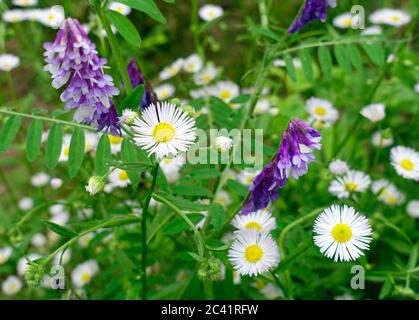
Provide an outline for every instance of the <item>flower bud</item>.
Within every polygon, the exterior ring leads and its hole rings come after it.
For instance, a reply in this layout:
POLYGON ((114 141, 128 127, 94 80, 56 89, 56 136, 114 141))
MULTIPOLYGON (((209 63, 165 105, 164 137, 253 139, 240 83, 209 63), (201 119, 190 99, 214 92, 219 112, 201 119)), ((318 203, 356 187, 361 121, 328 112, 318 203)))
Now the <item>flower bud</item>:
POLYGON ((198 276, 199 276, 201 280, 203 280, 218 281, 222 279, 223 275, 223 264, 220 259, 219 259, 215 257, 210 257, 210 258, 201 262, 200 268, 198 272, 198 276))
POLYGON ((129 126, 133 125, 136 118, 137 120, 138 116, 138 113, 130 109, 125 109, 122 113, 122 117, 120 118, 120 122, 129 126))
POLYGON ((43 280, 44 272, 43 266, 37 264, 31 263, 33 264, 29 264, 29 265, 26 272, 25 273, 25 279, 28 286, 33 288, 39 286, 43 280))
POLYGON ((91 194, 89 195, 94 195, 102 191, 105 185, 105 183, 102 177, 98 176, 92 176, 89 180, 88 185, 86 185, 86 191, 87 191, 91 194))

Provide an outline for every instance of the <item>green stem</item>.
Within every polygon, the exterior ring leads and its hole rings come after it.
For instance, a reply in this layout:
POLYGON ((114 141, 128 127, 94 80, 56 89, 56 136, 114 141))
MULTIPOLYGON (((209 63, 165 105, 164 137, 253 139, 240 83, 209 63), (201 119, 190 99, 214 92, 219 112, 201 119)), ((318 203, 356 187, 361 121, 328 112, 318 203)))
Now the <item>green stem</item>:
POLYGON ((195 47, 199 56, 203 59, 205 58, 205 54, 203 49, 200 43, 199 37, 199 33, 198 12, 198 0, 192 0, 191 17, 191 33, 192 31, 195 47))
POLYGON ((17 102, 17 98, 16 91, 14 83, 11 72, 7 72, 7 79, 10 92, 10 96, 12 101, 16 104, 17 102))
POLYGON ((107 34, 107 36, 111 49, 111 50, 122 80, 123 80, 125 90, 128 95, 132 91, 132 87, 130 79, 126 68, 126 64, 123 59, 120 51, 116 37, 112 31, 111 26, 105 11, 103 7, 98 6, 97 9, 98 14, 107 34))
POLYGON ((0 114, 13 115, 24 117, 24 118, 37 119, 49 122, 57 123, 74 127, 78 127, 87 130, 92 131, 96 131, 96 129, 92 127, 85 125, 69 121, 61 120, 58 119, 41 116, 12 111, 10 110, 1 109, 2 108, 7 108, 5 107, 0 107, 0 112, 0 114))
POLYGON ((147 264, 147 217, 150 201, 152 197, 156 184, 158 173, 159 166, 158 162, 153 169, 152 176, 153 176, 152 180, 152 184, 149 193, 148 193, 143 206, 142 219, 141 224, 141 228, 142 238, 141 236, 142 244, 142 296, 143 300, 146 300, 147 288, 147 276, 146 272, 147 264))

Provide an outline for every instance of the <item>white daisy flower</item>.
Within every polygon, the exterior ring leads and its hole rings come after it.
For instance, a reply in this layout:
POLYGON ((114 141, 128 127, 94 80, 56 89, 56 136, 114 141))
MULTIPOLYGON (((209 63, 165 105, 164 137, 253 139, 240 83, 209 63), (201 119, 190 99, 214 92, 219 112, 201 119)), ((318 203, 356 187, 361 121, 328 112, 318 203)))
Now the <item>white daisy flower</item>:
POLYGON ((43 9, 40 13, 38 19, 39 22, 49 27, 56 29, 60 27, 63 22, 65 18, 64 8, 60 5, 56 5, 49 8, 45 9, 43 9))
POLYGON ((391 134, 384 134, 380 131, 376 131, 372 136, 372 144, 377 147, 384 148, 390 146, 394 143, 394 140, 391 134))
POLYGON ((63 139, 60 156, 59 157, 59 162, 67 162, 69 158, 70 151, 71 135, 69 134, 65 134, 63 137, 63 139))
POLYGON ((350 195, 354 193, 361 193, 365 192, 371 183, 370 177, 366 174, 360 171, 354 170, 349 170, 343 177, 339 177, 331 182, 329 188, 329 192, 331 193, 339 198, 349 198, 350 195))
POLYGON ((368 250, 370 242, 372 241, 372 229, 367 218, 357 213, 354 208, 344 205, 343 207, 336 205, 332 205, 319 215, 315 222, 313 230, 315 234, 314 239, 315 244, 319 247, 321 252, 327 257, 335 260, 335 262, 340 261, 349 261, 357 259, 364 254, 361 250, 368 250))
POLYGON ((369 18, 370 22, 374 24, 386 24, 391 26, 400 27, 407 24, 411 21, 411 16, 402 10, 389 8, 384 8, 376 11, 371 14, 369 18))
POLYGON ((192 54, 184 60, 183 66, 183 70, 188 73, 195 73, 201 70, 203 65, 202 60, 197 54, 192 54))
POLYGON ((29 264, 28 263, 40 258, 41 258, 41 255, 36 253, 31 253, 26 256, 19 259, 17 263, 17 271, 18 275, 23 276, 27 270, 29 266, 29 264))
POLYGON ((378 194, 378 199, 384 203, 390 206, 399 205, 405 201, 405 195, 397 189, 395 185, 388 181, 384 179, 380 179, 373 182, 371 186, 373 193, 378 194))
POLYGON ((79 265, 73 270, 71 275, 73 283, 77 288, 80 288, 91 282, 92 278, 98 273, 99 269, 97 262, 94 260, 89 260, 79 265))
POLYGON ((12 0, 12 4, 16 6, 26 7, 31 6, 33 6, 37 4, 38 2, 38 0, 12 0))
POLYGON ((28 197, 23 197, 25 198, 20 199, 18 205, 19 208, 23 211, 28 211, 32 209, 34 205, 34 203, 32 199, 28 197))
POLYGON ((177 75, 181 70, 184 63, 184 60, 180 58, 179 58, 169 66, 163 69, 159 74, 159 78, 163 81, 173 77, 177 75))
POLYGON ((270 211, 265 209, 264 209, 245 215, 236 215, 231 224, 238 229, 236 232, 240 232, 245 230, 254 229, 262 233, 269 232, 277 227, 275 219, 272 215, 270 211))
POLYGON ((0 54, 0 71, 3 71, 8 72, 17 67, 20 65, 20 58, 12 54, 0 54))
POLYGON ((143 110, 140 118, 136 119, 132 128, 134 133, 134 142, 148 152, 149 156, 155 153, 158 158, 162 158, 171 154, 176 155, 180 152, 186 152, 190 145, 194 143, 196 135, 195 120, 187 115, 188 114, 173 104, 162 102, 164 103, 151 104, 147 109, 143 110))
POLYGON ((98 136, 96 133, 90 132, 85 132, 85 153, 90 152, 95 150, 98 142, 98 136))
POLYGON ((49 213, 54 216, 57 215, 61 214, 63 212, 69 213, 69 210, 64 204, 60 203, 56 203, 58 204, 51 205, 49 208, 49 213))
POLYGON ((406 210, 409 216, 410 216, 413 218, 419 218, 419 200, 411 200, 407 205, 406 210))
POLYGON ((33 236, 31 240, 31 244, 35 247, 37 248, 41 248, 43 247, 47 244, 47 240, 46 236, 41 233, 37 233, 34 235, 33 236))
POLYGON ((207 64, 204 68, 195 74, 194 75, 194 80, 195 84, 200 85, 204 85, 208 84, 216 78, 218 74, 219 70, 212 64, 207 64))
POLYGON ((0 248, 0 265, 2 265, 4 264, 8 261, 11 256, 13 251, 11 246, 10 248, 9 246, 7 247, 0 248))
POLYGON ((78 239, 78 243, 80 247, 85 248, 87 248, 89 246, 89 242, 92 240, 95 235, 95 233, 93 232, 91 232, 84 235, 78 239))
POLYGON ((280 260, 279 251, 276 242, 269 233, 260 233, 256 230, 253 229, 244 231, 238 234, 236 238, 228 252, 228 255, 235 271, 240 275, 247 275, 251 276, 260 274, 266 272, 272 267, 276 267, 280 260))
POLYGON ((215 138, 214 145, 217 151, 224 152, 228 151, 232 148, 233 144, 233 140, 231 138, 224 136, 218 136, 215 138))
POLYGON ((120 3, 116 1, 111 1, 108 6, 108 9, 111 10, 115 11, 123 15, 127 15, 131 12, 131 8, 128 6, 124 4, 120 3))
POLYGON ((54 189, 59 189, 63 184, 63 180, 59 178, 52 178, 50 182, 51 187, 54 189))
POLYGON ((377 104, 371 104, 367 106, 366 106, 360 111, 361 115, 373 122, 377 122, 383 120, 385 117, 385 105, 380 103, 375 103, 377 104))
POLYGON ((121 151, 121 147, 123 139, 123 137, 116 136, 109 134, 108 135, 108 136, 111 148, 111 153, 114 154, 118 153, 121 151))
POLYGON ((166 100, 174 95, 175 91, 175 86, 171 84, 165 83, 167 84, 163 84, 155 88, 154 91, 157 97, 157 99, 161 101, 166 100))
POLYGON ((254 109, 253 114, 258 115, 263 114, 269 111, 271 107, 271 105, 268 99, 264 98, 260 99, 259 99, 256 104, 254 109))
POLYGON ((27 20, 27 16, 24 10, 18 9, 11 9, 13 10, 8 10, 4 11, 2 17, 5 22, 11 23, 15 23, 27 20))
POLYGON ((361 33, 361 35, 378 35, 382 34, 382 28, 379 26, 372 26, 364 29, 361 33))
POLYGON ((198 13, 200 18, 205 21, 211 21, 223 15, 224 11, 223 11, 222 7, 215 5, 209 4, 205 4, 207 5, 204 5, 200 8, 198 13))
POLYGON ((349 167, 348 163, 342 160, 338 159, 334 160, 329 164, 329 169, 332 174, 337 175, 342 175, 346 173, 349 169, 349 167))
POLYGON ((161 159, 159 163, 159 165, 169 183, 172 183, 178 180, 180 176, 180 170, 185 163, 185 159, 184 156, 180 155, 179 156, 172 158, 174 157, 166 157, 161 159))
POLYGON ((333 22, 332 22, 335 27, 343 29, 347 29, 352 27, 356 27, 358 25, 359 17, 358 15, 354 16, 353 17, 351 13, 343 13, 343 14, 336 16, 333 20, 333 22))
POLYGON ((233 82, 229 81, 220 81, 214 86, 210 88, 210 94, 219 98, 225 102, 226 103, 230 102, 233 99, 237 97, 240 93, 240 89, 238 85, 233 82))
POLYGON ((135 119, 138 118, 138 114, 137 112, 130 109, 124 109, 120 118, 120 123, 123 124, 130 126, 133 124, 135 119))
POLYGON ((229 193, 223 190, 219 192, 214 200, 214 202, 219 204, 224 207, 229 206, 227 205, 231 204, 231 197, 229 193))
POLYGON ((31 177, 30 181, 31 181, 32 186, 37 187, 42 187, 48 184, 50 179, 49 175, 47 173, 43 172, 39 172, 31 177))
POLYGON ((128 175, 126 171, 118 168, 117 168, 116 169, 112 171, 108 177, 109 181, 113 188, 117 187, 124 188, 131 184, 128 175))
POLYGON ((253 180, 260 172, 261 171, 253 170, 242 170, 244 171, 240 171, 237 176, 237 180, 242 184, 246 186, 248 186, 252 185, 253 181, 253 180))
POLYGON ((332 123, 338 119, 339 114, 335 107, 327 100, 315 97, 312 97, 306 101, 305 106, 306 111, 308 112, 313 119, 329 123, 332 123))
POLYGON ((402 146, 396 146, 391 149, 391 155, 390 153, 391 162, 397 173, 404 178, 408 179, 412 179, 418 182, 419 178, 419 153, 413 149, 408 147, 402 146))
POLYGON ((70 214, 68 211, 64 211, 64 212, 59 213, 52 216, 52 217, 49 221, 59 225, 65 226, 69 220, 70 218, 70 214))
POLYGON ((17 294, 22 288, 22 281, 17 277, 13 275, 6 277, 6 280, 3 281, 2 286, 2 292, 7 296, 13 296, 17 294))

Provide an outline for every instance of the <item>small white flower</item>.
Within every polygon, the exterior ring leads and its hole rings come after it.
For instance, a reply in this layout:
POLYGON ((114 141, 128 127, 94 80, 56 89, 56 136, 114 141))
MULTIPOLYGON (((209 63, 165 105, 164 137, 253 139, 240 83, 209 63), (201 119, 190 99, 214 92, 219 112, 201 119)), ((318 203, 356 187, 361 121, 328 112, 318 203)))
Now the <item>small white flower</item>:
POLYGON ((35 187, 42 187, 48 184, 50 179, 49 175, 43 171, 32 176, 30 182, 31 180, 31 184, 35 187))
POLYGON ((264 209, 245 215, 236 215, 232 222, 233 226, 238 229, 236 232, 240 232, 245 230, 254 229, 262 233, 269 232, 277 227, 275 219, 272 215, 271 212, 265 209, 264 209))
POLYGON ((23 197, 25 198, 20 199, 18 205, 19 208, 23 211, 28 211, 32 209, 34 205, 34 203, 32 199, 28 197, 23 197))
POLYGON ((390 146, 394 143, 394 139, 393 139, 392 135, 384 134, 384 135, 380 132, 382 131, 376 131, 372 136, 372 143, 374 146, 384 148, 390 146))
POLYGON ((111 135, 112 134, 108 134, 108 136, 111 148, 111 153, 114 154, 119 153, 121 150, 122 143, 123 139, 123 137, 111 135))
POLYGON ((27 19, 27 16, 24 10, 18 9, 14 9, 10 10, 5 10, 2 17, 5 22, 11 23, 15 23, 23 21, 27 19))
POLYGON ((89 244, 89 243, 93 238, 95 235, 95 233, 91 232, 84 235, 78 239, 78 243, 80 247, 85 248, 87 248, 89 244))
POLYGON ((69 156, 70 152, 71 135, 67 134, 66 133, 63 137, 63 141, 60 154, 59 159, 60 162, 64 162, 68 161, 69 156))
POLYGON ((0 266, 4 264, 8 261, 11 256, 13 251, 12 248, 8 246, 9 247, 6 247, 0 248, 0 266))
POLYGON ((335 107, 327 100, 315 97, 312 97, 306 101, 305 106, 306 111, 308 112, 313 119, 321 121, 328 123, 334 123, 338 118, 339 114, 335 107))
POLYGON ((216 78, 218 74, 219 70, 212 64, 207 64, 204 68, 195 74, 194 75, 194 80, 195 84, 200 85, 204 85, 208 84, 216 78))
POLYGON ((182 167, 185 163, 185 159, 183 155, 179 155, 176 157, 165 157, 160 160, 159 165, 161 169, 165 175, 168 182, 172 183, 178 180, 180 176, 179 172, 182 167))
POLYGON ((176 60, 171 64, 171 65, 163 69, 159 74, 159 78, 163 81, 173 77, 177 75, 183 67, 184 61, 184 60, 180 58, 176 60))
POLYGON ((222 7, 215 5, 210 4, 206 4, 200 8, 198 13, 201 19, 205 21, 211 21, 223 15, 224 11, 223 11, 222 7))
POLYGON ((95 150, 98 142, 98 136, 96 133, 90 132, 85 132, 85 153, 90 152, 95 150))
POLYGON ((131 12, 131 8, 128 6, 124 4, 120 3, 116 1, 113 1, 109 3, 108 9, 111 10, 115 11, 123 15, 127 15, 131 12))
POLYGON ((377 10, 370 15, 369 19, 371 23, 376 24, 385 24, 397 27, 400 27, 407 24, 411 21, 411 16, 403 11, 398 9, 386 8, 381 9, 377 10))
POLYGON ((3 281, 2 285, 2 289, 3 293, 7 296, 13 296, 17 294, 22 288, 22 281, 17 277, 12 275, 12 276, 7 277, 6 280, 3 281))
POLYGON ((16 6, 26 7, 31 6, 33 6, 37 4, 38 2, 38 0, 12 0, 12 4, 16 6))
POLYGON ((414 87, 414 91, 417 93, 419 93, 419 82, 417 83, 416 83, 414 87))
POLYGON ((386 60, 387 63, 389 64, 393 63, 396 58, 397 57, 393 54, 392 54, 388 55, 388 56, 386 60))
POLYGON ((230 81, 220 81, 214 86, 210 88, 210 94, 219 98, 225 102, 225 103, 229 103, 232 99, 236 98, 240 93, 240 89, 238 85, 230 81))
POLYGON ((255 276, 265 272, 274 267, 279 263, 279 251, 276 243, 269 233, 260 233, 256 230, 253 229, 244 231, 238 234, 236 238, 228 252, 229 258, 236 272, 240 275, 244 275, 255 276))
POLYGON ((350 170, 342 177, 337 177, 337 179, 332 181, 329 187, 329 192, 331 193, 339 198, 348 198, 353 193, 361 193, 365 192, 371 183, 370 177, 366 174, 360 171, 354 170, 350 170))
POLYGON ((65 226, 69 220, 70 218, 70 214, 68 211, 64 211, 64 212, 59 213, 52 216, 52 217, 49 221, 59 225, 65 226))
POLYGON ((143 110, 139 119, 136 119, 132 127, 134 134, 134 142, 148 152, 149 156, 155 153, 158 158, 166 157, 171 154, 175 156, 180 152, 186 152, 189 147, 194 143, 196 135, 195 120, 182 110, 175 105, 164 102, 150 105, 147 109, 143 110))
POLYGON ((419 182, 419 153, 413 149, 408 147, 402 146, 397 146, 392 148, 390 153, 391 163, 395 169, 398 174, 404 178, 408 179, 412 179, 419 182))
POLYGON ((69 212, 68 208, 63 204, 59 203, 57 204, 51 205, 49 208, 49 213, 54 216, 57 215, 62 214, 60 213, 67 212, 67 213, 69 212))
POLYGON ((18 275, 23 276, 25 273, 29 265, 28 263, 40 258, 41 258, 41 255, 36 253, 31 253, 24 257, 23 257, 18 260, 17 267, 17 271, 18 275))
POLYGON ((367 218, 357 213, 354 208, 344 205, 343 207, 336 205, 332 205, 319 215, 315 222, 313 230, 315 234, 314 239, 315 244, 319 247, 321 252, 327 257, 335 260, 335 262, 340 261, 349 261, 357 259, 364 254, 361 250, 368 250, 371 240, 372 230, 367 218))
POLYGON ((379 26, 372 26, 364 29, 361 33, 361 35, 378 35, 382 34, 382 28, 379 26))
POLYGON ((224 136, 217 136, 214 143, 216 150, 223 152, 229 151, 232 147, 233 145, 233 141, 231 138, 224 136))
POLYGON ((97 262, 94 260, 89 260, 79 265, 73 270, 71 275, 72 279, 73 282, 76 287, 80 288, 91 282, 92 278, 98 273, 99 269, 97 262))
POLYGON ((109 176, 108 178, 110 183, 114 188, 117 187, 124 188, 131 184, 128 175, 126 171, 118 168, 116 168, 109 176))
POLYGON ((339 28, 343 29, 347 29, 353 27, 357 27, 355 26, 359 25, 359 19, 360 19, 359 15, 352 16, 352 14, 350 13, 343 13, 343 14, 336 16, 333 20, 333 25, 339 28))
POLYGON ((8 72, 17 67, 20 65, 20 58, 12 54, 0 54, 0 71, 3 71, 8 72))
POLYGON ((58 189, 62 186, 63 182, 63 180, 59 178, 52 178, 50 182, 51 187, 54 189, 58 189))
POLYGON ((56 29, 60 27, 63 22, 65 18, 64 8, 60 5, 56 5, 46 9, 43 9, 40 13, 38 17, 40 23, 52 28, 56 29))
POLYGON ((413 218, 419 218, 419 200, 411 200, 407 205, 406 210, 409 216, 410 216, 413 218))
POLYGON ((338 159, 334 160, 329 164, 329 169, 333 175, 340 175, 344 174, 349 170, 349 166, 348 163, 342 160, 338 159))
MULTIPOLYGON (((276 67, 280 67, 282 68, 286 67, 286 62, 282 59, 276 59, 273 61, 273 65, 276 67)), ((301 60, 299 58, 295 58, 293 59, 292 60, 292 64, 293 64, 295 68, 301 68, 302 66, 301 60)))
POLYGON ((31 244, 35 247, 37 248, 41 248, 45 246, 47 244, 47 240, 46 236, 40 233, 36 233, 32 238, 31 240, 31 244))
POLYGON ((365 107, 360 111, 361 115, 373 122, 377 122, 383 120, 385 117, 385 105, 380 103, 376 103, 378 104, 371 104, 365 107))
POLYGON ((162 101, 172 97, 173 96, 175 92, 175 88, 174 85, 167 83, 159 86, 154 89, 156 95, 158 100, 162 101))
POLYGON ((404 202, 405 198, 405 195, 397 189, 395 185, 388 181, 384 179, 380 179, 373 182, 371 186, 373 193, 378 194, 378 199, 384 203, 390 206, 399 205, 404 202))
POLYGON ((253 113, 256 115, 264 114, 265 113, 269 111, 271 107, 271 105, 268 99, 264 98, 258 100, 254 109, 253 113))
POLYGON ((192 54, 184 60, 183 66, 183 70, 188 73, 195 73, 201 70, 203 65, 202 60, 197 54, 192 54))
POLYGON ((229 193, 223 190, 219 192, 214 200, 214 202, 220 204, 220 205, 225 207, 229 205, 232 202, 231 197, 229 193))
POLYGON ((258 175, 260 171, 254 170, 242 170, 244 171, 240 171, 237 176, 237 180, 242 184, 246 186, 248 186, 252 185, 253 181, 254 178, 258 175))

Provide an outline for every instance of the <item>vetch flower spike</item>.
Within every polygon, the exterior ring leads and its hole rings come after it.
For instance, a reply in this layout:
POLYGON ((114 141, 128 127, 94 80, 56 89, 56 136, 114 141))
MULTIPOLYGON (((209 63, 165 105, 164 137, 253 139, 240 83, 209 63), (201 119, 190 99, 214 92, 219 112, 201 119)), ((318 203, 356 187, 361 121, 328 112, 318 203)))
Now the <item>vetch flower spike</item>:
POLYGON ((311 22, 315 20, 320 20, 325 23, 327 16, 327 6, 336 7, 336 0, 306 0, 303 7, 288 30, 289 33, 294 33, 299 32, 302 27, 311 22))

